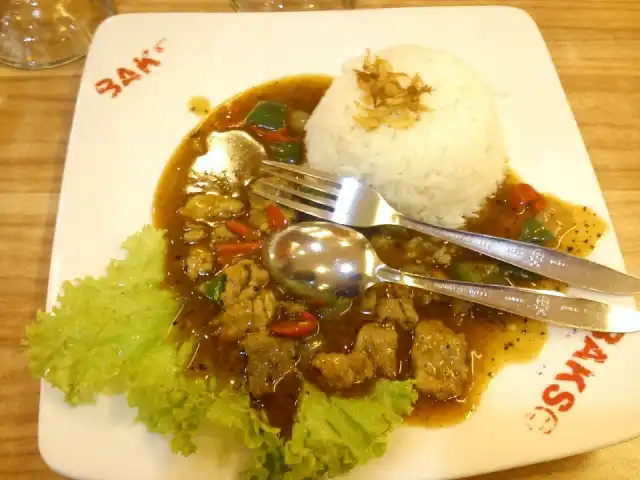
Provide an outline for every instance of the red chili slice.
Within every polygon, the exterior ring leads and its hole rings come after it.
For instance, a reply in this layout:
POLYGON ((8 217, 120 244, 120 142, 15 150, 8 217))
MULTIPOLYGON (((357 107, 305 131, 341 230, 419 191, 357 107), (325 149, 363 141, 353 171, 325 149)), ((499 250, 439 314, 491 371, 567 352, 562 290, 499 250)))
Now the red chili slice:
POLYGON ((256 239, 260 237, 260 233, 255 230, 249 226, 240 221, 236 220, 228 220, 226 224, 227 229, 233 233, 238 235, 244 238, 251 239, 256 239))
POLYGON ((279 335, 293 337, 305 337, 315 332, 318 326, 318 322, 315 316, 308 312, 300 312, 297 316, 297 320, 287 320, 275 323, 269 326, 271 331, 279 335))
POLYGON ((278 130, 272 131, 264 129, 259 128, 255 128, 256 133, 260 136, 260 138, 272 143, 288 142, 298 139, 290 134, 286 127, 278 130))
POLYGON ((288 226, 288 220, 281 209, 275 205, 269 203, 265 208, 268 220, 270 230, 275 232, 282 230, 288 226))
POLYGON ((509 204, 514 210, 521 211, 528 207, 532 209, 535 213, 539 213, 545 209, 547 204, 546 199, 530 185, 525 183, 521 183, 511 187, 508 193, 508 200, 509 204))

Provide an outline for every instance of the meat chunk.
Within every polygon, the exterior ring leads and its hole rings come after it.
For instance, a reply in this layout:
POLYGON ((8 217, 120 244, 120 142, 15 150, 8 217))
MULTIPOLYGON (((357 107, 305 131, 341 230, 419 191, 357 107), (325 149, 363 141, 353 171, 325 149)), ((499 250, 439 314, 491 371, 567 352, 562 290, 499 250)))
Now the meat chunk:
POLYGON ((245 259, 238 262, 223 269, 222 271, 226 276, 226 283, 225 288, 220 297, 221 302, 225 308, 243 300, 250 300, 256 298, 260 290, 269 282, 269 275, 267 271, 259 266, 252 260, 245 259))
MULTIPOLYGON (((361 298, 359 306, 361 312, 368 315, 374 315, 377 322, 382 323, 396 323, 405 330, 412 330, 419 320, 419 318, 414 306, 413 292, 411 288, 398 285, 382 287, 373 287, 368 289, 361 298)), ((424 298, 421 293, 418 293, 420 300, 424 298)))
POLYGON ((220 339, 227 342, 231 342, 240 340, 248 333, 264 330, 267 325, 274 317, 278 307, 277 301, 273 292, 268 290, 264 290, 259 293, 257 297, 252 299, 243 299, 238 302, 234 303, 214 319, 214 323, 218 324, 220 339))
POLYGON ((239 341, 248 333, 263 330, 276 314, 278 307, 278 303, 273 292, 264 288, 269 280, 268 272, 257 265, 254 261, 245 259, 223 269, 221 273, 227 276, 224 290, 220 295, 220 302, 224 308, 223 312, 216 316, 214 323, 218 325, 220 338, 225 341, 239 341))
POLYGON ((190 197, 184 207, 179 212, 195 221, 202 221, 206 222, 223 220, 232 218, 242 213, 245 209, 243 202, 235 198, 229 196, 204 194, 198 194, 190 197))
MULTIPOLYGON (((251 208, 248 220, 249 225, 258 230, 264 232, 269 232, 269 221, 265 207, 269 204, 273 204, 273 202, 264 199, 256 195, 250 195, 250 202, 251 208)), ((278 206, 286 218, 290 221, 294 220, 296 216, 295 211, 282 206, 278 206)))
POLYGON ((252 195, 250 199, 251 210, 249 214, 248 223, 254 228, 263 232, 269 231, 269 225, 265 207, 268 202, 262 198, 252 195))
POLYGON ((427 320, 419 323, 415 331, 411 357, 412 369, 418 390, 438 400, 446 400, 462 396, 466 386, 469 374, 467 343, 463 334, 456 334, 439 320, 427 320))
POLYGON ((323 377, 330 386, 339 389, 346 389, 373 377, 375 373, 375 368, 372 362, 367 355, 361 352, 353 352, 349 354, 329 353, 320 353, 316 355, 312 361, 312 365, 320 371, 323 377))
POLYGON ((211 236, 211 243, 213 247, 217 241, 227 241, 236 238, 236 235, 229 231, 225 224, 220 224, 213 228, 211 236))
POLYGON ((401 252, 403 248, 409 240, 408 231, 404 228, 396 226, 381 226, 378 230, 371 238, 371 242, 377 253, 383 256, 386 254, 394 252, 401 252))
POLYGON ((407 244, 406 256, 407 260, 416 261, 418 265, 430 264, 449 265, 451 261, 452 255, 455 247, 447 243, 428 236, 417 235, 410 240, 407 244))
POLYGON ((358 334, 355 346, 355 351, 366 354, 373 363, 379 375, 389 378, 395 378, 397 371, 396 353, 398 346, 398 338, 397 334, 393 328, 387 328, 373 324, 367 324, 361 328, 358 334))
POLYGON ((188 222, 185 228, 185 232, 183 236, 184 243, 192 244, 196 243, 201 240, 207 237, 207 232, 204 226, 188 222))
POLYGON ((378 321, 383 323, 388 322, 393 322, 397 324, 405 330, 411 330, 415 327, 419 320, 418 315, 415 309, 411 289, 407 287, 395 286, 389 289, 389 293, 387 298, 378 298, 376 304, 375 313, 378 321))
POLYGON ((189 253, 186 260, 186 272, 188 277, 192 280, 196 280, 201 275, 211 272, 213 268, 213 255, 211 251, 201 246, 194 246, 189 248, 189 253))
POLYGON ((294 370, 296 353, 294 340, 270 336, 264 332, 249 334, 242 343, 248 358, 247 368, 248 390, 254 397, 259 398, 266 394, 274 392, 279 381, 283 379, 286 375, 294 370))

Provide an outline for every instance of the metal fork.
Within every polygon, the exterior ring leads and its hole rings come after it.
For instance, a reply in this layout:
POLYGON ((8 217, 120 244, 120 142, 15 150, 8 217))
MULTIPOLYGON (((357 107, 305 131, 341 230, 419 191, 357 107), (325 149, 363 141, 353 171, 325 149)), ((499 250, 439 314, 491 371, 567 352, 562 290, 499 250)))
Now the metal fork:
POLYGON ((630 295, 640 293, 640 279, 588 260, 538 245, 433 225, 408 218, 391 207, 378 192, 354 178, 340 176, 314 169, 264 160, 262 171, 270 176, 258 179, 253 185, 253 190, 256 194, 285 206, 331 222, 361 228, 386 225, 402 226, 469 249, 523 269, 578 287, 607 293, 630 295), (287 180, 281 183, 270 177, 287 180))

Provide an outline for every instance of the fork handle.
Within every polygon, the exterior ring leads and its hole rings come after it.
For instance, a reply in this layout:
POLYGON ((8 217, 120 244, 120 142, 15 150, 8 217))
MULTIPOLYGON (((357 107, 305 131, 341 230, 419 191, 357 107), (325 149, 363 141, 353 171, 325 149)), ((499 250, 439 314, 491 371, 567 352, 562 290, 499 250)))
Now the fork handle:
POLYGON ((398 214, 394 219, 394 224, 408 228, 466 248, 535 273, 578 287, 608 293, 630 295, 640 293, 640 279, 579 257, 545 247, 518 241, 437 226, 413 220, 398 214))
POLYGON ((478 284, 449 280, 445 280, 408 273, 383 265, 377 268, 376 274, 379 281, 397 283, 426 290, 491 307, 517 315, 565 327, 605 332, 628 333, 640 330, 640 312, 586 299, 568 296, 555 292, 503 286, 478 284))

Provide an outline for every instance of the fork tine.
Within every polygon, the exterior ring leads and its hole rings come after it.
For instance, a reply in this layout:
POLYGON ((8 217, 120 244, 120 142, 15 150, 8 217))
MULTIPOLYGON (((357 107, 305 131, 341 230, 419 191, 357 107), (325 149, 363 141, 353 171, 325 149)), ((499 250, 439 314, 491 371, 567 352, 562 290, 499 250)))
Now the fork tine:
POLYGON ((300 174, 305 175, 339 185, 342 183, 343 177, 329 173, 306 167, 301 167, 274 161, 264 160, 263 164, 276 168, 283 169, 300 174))
POLYGON ((258 195, 298 211, 326 220, 331 220, 331 213, 327 211, 284 198, 283 198, 276 194, 269 192, 258 184, 254 184, 252 187, 253 192, 258 195))
POLYGON ((309 180, 307 180, 289 175, 284 174, 279 171, 275 169, 263 169, 263 172, 290 182, 298 184, 315 190, 321 192, 332 195, 336 197, 340 194, 340 189, 334 187, 327 184, 317 183, 309 183, 309 180))
POLYGON ((335 208, 336 203, 335 200, 304 192, 298 189, 288 187, 288 186, 275 183, 265 178, 261 178, 256 183, 263 185, 267 185, 277 190, 283 191, 304 199, 311 201, 317 204, 324 205, 328 207, 335 208))

